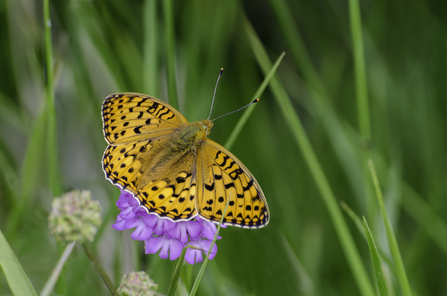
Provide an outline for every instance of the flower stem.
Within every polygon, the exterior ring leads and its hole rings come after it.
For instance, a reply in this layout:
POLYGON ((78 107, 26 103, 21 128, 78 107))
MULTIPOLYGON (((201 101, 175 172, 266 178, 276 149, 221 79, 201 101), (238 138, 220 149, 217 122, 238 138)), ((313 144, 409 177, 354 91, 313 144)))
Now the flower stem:
POLYGON ((190 293, 190 296, 194 296, 198 288, 198 286, 200 282, 206 267, 207 263, 209 259, 209 256, 216 241, 224 218, 230 201, 232 193, 230 193, 225 208, 218 226, 216 231, 211 245, 209 250, 203 263, 196 279, 190 293))
POLYGON ((173 278, 170 285, 168 292, 168 296, 174 296, 175 292, 177 288, 180 276, 180 273, 185 260, 186 248, 183 248, 181 255, 178 260, 177 265, 175 269, 173 278))
POLYGON ((111 293, 111 294, 115 296, 120 296, 117 292, 116 288, 102 266, 99 262, 94 254, 91 249, 89 243, 85 242, 81 244, 83 245, 83 246, 87 256, 94 265, 104 282, 111 293))

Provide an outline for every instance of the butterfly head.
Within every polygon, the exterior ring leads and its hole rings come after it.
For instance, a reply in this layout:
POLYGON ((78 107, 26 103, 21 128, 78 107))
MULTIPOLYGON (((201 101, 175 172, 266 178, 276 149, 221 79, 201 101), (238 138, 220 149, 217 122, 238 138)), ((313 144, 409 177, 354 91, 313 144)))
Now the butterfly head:
POLYGON ((200 123, 206 134, 207 137, 210 133, 213 126, 213 123, 209 120, 202 120, 200 123))

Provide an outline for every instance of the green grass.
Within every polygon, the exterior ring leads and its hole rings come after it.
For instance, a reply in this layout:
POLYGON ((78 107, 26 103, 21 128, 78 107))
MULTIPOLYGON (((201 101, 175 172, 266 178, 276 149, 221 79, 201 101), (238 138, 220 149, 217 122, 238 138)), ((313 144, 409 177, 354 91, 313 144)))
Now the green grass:
MULTIPOLYGON (((0 262, 5 275, 0 277, 0 295, 11 295, 10 282, 12 289, 32 287, 39 295, 64 251, 49 234, 47 218, 53 196, 72 189, 89 189, 101 205, 104 222, 90 247, 116 287, 124 274, 132 270, 145 270, 159 285, 159 292, 166 295, 177 263, 159 259, 157 255, 144 255, 142 243, 130 241, 130 232, 119 233, 110 227, 119 211, 114 206, 120 192, 104 178, 100 162, 105 148, 100 115, 101 104, 107 95, 120 91, 140 92, 156 96, 177 106, 190 122, 207 118, 219 69, 225 69, 218 88, 212 118, 232 111, 246 104, 262 90, 259 101, 248 119, 240 112, 217 120, 209 138, 223 144, 228 141, 231 150, 252 172, 262 187, 270 206, 271 220, 267 227, 259 230, 248 230, 229 227, 221 230, 217 256, 208 263, 195 295, 380 295, 377 286, 378 265, 371 260, 370 250, 381 264, 380 292, 388 282, 390 295, 441 295, 447 294, 447 267, 446 215, 447 141, 445 128, 447 63, 443 1, 420 1, 405 5, 391 1, 294 1, 288 0, 254 1, 112 1, 45 1, 30 5, 17 1, 0 2, 0 65, 2 72, 0 83, 0 229, 17 260, 0 262), (265 77, 282 52, 287 52, 269 84, 262 84, 265 77), (373 159, 377 171, 375 187, 368 169, 367 158, 373 159), (365 236, 361 216, 368 221, 369 236, 365 236), (375 190, 379 181, 382 195, 378 204, 375 190), (343 211, 337 200, 343 200, 347 212, 343 211), (246 125, 236 124, 241 116, 246 125), (50 14, 51 28, 45 25, 50 14)), ((55 291, 70 295, 111 295, 80 245, 76 245, 65 263, 55 291)), ((201 266, 185 265, 181 272, 182 284, 190 291, 201 266)))

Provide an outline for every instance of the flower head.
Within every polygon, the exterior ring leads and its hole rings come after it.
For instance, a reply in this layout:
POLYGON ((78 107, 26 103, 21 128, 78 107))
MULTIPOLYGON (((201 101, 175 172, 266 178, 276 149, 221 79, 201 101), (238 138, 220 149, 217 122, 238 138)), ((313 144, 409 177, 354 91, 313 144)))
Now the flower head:
POLYGON ((124 276, 122 281, 118 289, 118 293, 123 296, 150 296, 155 295, 155 291, 157 290, 158 286, 145 272, 142 271, 138 272, 131 272, 125 275, 124 276))
MULTIPOLYGON (((135 229, 131 235, 132 239, 145 241, 145 254, 154 254, 159 252, 159 258, 174 260, 180 256, 184 247, 193 247, 187 249, 185 257, 186 261, 191 264, 198 263, 203 260, 202 252, 208 252, 217 229, 215 224, 197 216, 194 220, 174 222, 166 218, 161 218, 154 214, 148 214, 140 205, 138 201, 131 194, 123 190, 116 204, 121 211, 112 227, 117 230, 135 229)), ((213 259, 217 252, 217 247, 215 244, 208 259, 213 259)), ((221 239, 220 235, 216 238, 221 239)))
POLYGON ((64 194, 60 197, 53 199, 51 212, 49 218, 49 223, 50 233, 55 236, 57 240, 69 242, 74 241, 92 241, 102 221, 100 214, 101 209, 98 201, 92 201, 90 191, 84 190, 83 191, 75 190, 64 194))

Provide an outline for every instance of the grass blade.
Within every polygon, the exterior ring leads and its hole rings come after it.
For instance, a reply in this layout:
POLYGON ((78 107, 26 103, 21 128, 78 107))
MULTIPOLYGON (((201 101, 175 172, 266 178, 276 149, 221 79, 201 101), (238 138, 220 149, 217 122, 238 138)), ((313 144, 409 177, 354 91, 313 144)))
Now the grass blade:
MULTIPOLYGON (((360 218, 344 201, 340 201, 339 203, 343 209, 348 214, 355 224, 357 228, 364 238, 367 241, 367 237, 364 231, 364 224, 363 224, 361 219, 360 218)), ((391 259, 379 246, 378 251, 381 257, 385 262, 388 266, 388 267, 394 271, 393 266, 394 268, 394 265, 391 259)))
MULTIPOLYGON (((327 208, 329 212, 344 252, 360 291, 364 295, 374 295, 374 291, 367 275, 366 271, 343 216, 330 186, 318 161, 302 125, 295 111, 286 92, 276 77, 274 77, 271 82, 272 91, 296 142, 296 144, 301 150, 307 163, 327 208)), ((271 63, 260 41, 253 30, 251 26, 247 21, 245 25, 253 50, 260 66, 265 74, 271 67, 271 63)))
MULTIPOLYGON (((256 104, 254 104, 245 109, 243 114, 240 118, 229 137, 224 146, 226 149, 231 150, 233 145, 241 131, 254 109, 256 104)), ((271 69, 265 77, 263 81, 252 98, 252 101, 261 96, 271 79, 274 75, 286 52, 283 52, 279 57, 271 69)))
POLYGON ((86 254, 89 259, 94 265, 110 292, 113 296, 119 296, 119 295, 116 288, 108 275, 92 251, 90 246, 88 242, 86 242, 82 243, 86 254))
POLYGON ((29 279, 8 243, 2 232, 0 230, 0 265, 4 273, 9 286, 13 295, 23 296, 32 295, 38 296, 29 279))
POLYGON ((70 255, 76 243, 77 242, 70 242, 66 247, 61 257, 53 271, 49 279, 42 290, 40 296, 45 296, 50 295, 58 279, 64 265, 66 261, 70 255))
POLYGON ((385 277, 384 272, 378 251, 371 232, 368 225, 365 217, 363 217, 363 224, 364 230, 366 235, 370 253, 374 268, 377 283, 380 296, 389 296, 388 287, 385 277))
POLYGON ((380 186, 373 163, 371 159, 369 159, 368 162, 373 182, 375 189, 380 211, 384 222, 389 245, 395 263, 396 269, 396 275, 398 279, 401 286, 403 295, 408 296, 412 295, 411 291, 402 260, 401 256, 391 223, 389 218, 387 214, 380 186))
POLYGON ((354 57, 356 88, 357 106, 360 131, 363 141, 369 143, 371 139, 371 133, 370 118, 368 98, 366 76, 364 54, 362 30, 360 8, 358 0, 349 0, 349 6, 352 42, 354 57))
POLYGON ((179 282, 180 274, 182 268, 185 260, 186 248, 183 248, 181 255, 179 258, 175 269, 173 278, 172 278, 170 286, 168 292, 167 296, 174 296, 179 282))
POLYGON ((209 250, 207 253, 203 263, 201 267, 191 290, 190 296, 194 296, 197 291, 199 285, 209 259, 209 254, 210 256, 213 247, 217 239, 217 237, 221 228, 222 223, 226 213, 232 194, 230 192, 230 194, 225 207, 220 221, 216 231, 211 245, 210 246, 209 250))

